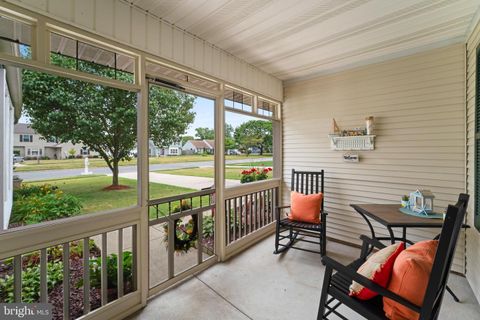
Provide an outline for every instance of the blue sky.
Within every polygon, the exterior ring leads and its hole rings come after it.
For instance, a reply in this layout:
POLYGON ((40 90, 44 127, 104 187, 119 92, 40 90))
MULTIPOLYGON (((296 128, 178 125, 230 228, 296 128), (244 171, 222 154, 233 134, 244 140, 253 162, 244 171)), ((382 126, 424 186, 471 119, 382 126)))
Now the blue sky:
MULTIPOLYGON (((201 97, 197 97, 195 101, 193 110, 196 114, 195 118, 194 123, 190 125, 187 131, 186 135, 195 136, 195 128, 203 127, 214 128, 214 101, 212 100, 201 97)), ((245 122, 258 119, 258 118, 253 117, 227 111, 225 114, 225 122, 231 125, 235 128, 245 122)))
MULTIPOLYGON (((214 128, 214 101, 206 98, 200 97, 196 97, 193 110, 196 114, 195 118, 194 123, 190 125, 185 135, 195 136, 195 128, 203 127, 214 128)), ((257 118, 241 114, 226 111, 225 115, 225 122, 231 125, 235 128, 247 121, 252 120, 259 119, 257 118)), ((21 116, 19 123, 30 123, 29 119, 24 115, 21 116)))

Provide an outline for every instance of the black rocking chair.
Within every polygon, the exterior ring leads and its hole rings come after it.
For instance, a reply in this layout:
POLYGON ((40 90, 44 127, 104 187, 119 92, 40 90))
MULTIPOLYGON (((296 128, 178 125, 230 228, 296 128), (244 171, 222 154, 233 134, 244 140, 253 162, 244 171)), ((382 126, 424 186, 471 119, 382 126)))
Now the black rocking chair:
MULTIPOLYGON (((281 212, 291 206, 287 206, 277 207, 276 214, 276 225, 275 248, 274 254, 278 254, 291 248, 321 254, 319 255, 324 256, 326 252, 326 220, 327 214, 324 210, 324 196, 321 203, 321 222, 317 224, 302 222, 292 221, 285 217, 281 217, 281 212), (297 241, 302 241, 319 245, 319 250, 312 250, 295 246, 294 245, 297 241), (309 240, 305 238, 318 239, 318 241, 309 240), (281 241, 288 238, 287 243, 281 241), (300 234, 303 238, 297 238, 300 234)), ((324 169, 318 172, 302 171, 296 171, 292 168, 291 186, 291 190, 305 194, 324 193, 324 169)))
POLYGON ((343 304, 369 320, 387 320, 384 313, 382 297, 386 297, 399 303, 419 313, 419 320, 433 320, 438 318, 444 293, 446 287, 458 237, 464 218, 469 197, 467 194, 460 194, 457 204, 448 206, 445 220, 441 232, 438 246, 423 303, 420 307, 416 305, 387 289, 380 286, 355 271, 366 261, 370 246, 381 248, 386 247, 376 239, 371 239, 366 236, 362 235, 363 244, 360 259, 346 266, 325 255, 322 259, 326 266, 317 320, 322 319, 328 319, 329 315, 333 314, 344 320, 349 320, 336 309, 343 304), (364 301, 349 296, 349 286, 353 280, 379 294, 376 298, 364 301), (333 270, 337 271, 334 275, 333 270))

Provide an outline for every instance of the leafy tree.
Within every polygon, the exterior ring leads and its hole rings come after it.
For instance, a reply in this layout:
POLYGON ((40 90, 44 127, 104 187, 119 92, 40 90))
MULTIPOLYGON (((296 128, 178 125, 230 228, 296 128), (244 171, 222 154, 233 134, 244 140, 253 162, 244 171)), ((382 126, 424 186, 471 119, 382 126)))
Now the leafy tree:
POLYGON ((236 149, 237 145, 237 144, 234 138, 226 137, 225 138, 225 150, 231 150, 236 149))
MULTIPOLYGON (((82 143, 100 155, 104 160, 112 172, 112 186, 118 186, 119 162, 130 159, 130 152, 135 146, 136 140, 137 106, 137 93, 129 91, 61 77, 33 71, 23 70, 23 94, 24 108, 31 121, 31 127, 47 139, 55 137, 62 143, 70 141, 75 144, 82 143)), ((156 144, 166 145, 185 131, 189 123, 193 122, 194 113, 190 112, 193 106, 193 97, 167 89, 160 88, 159 90, 151 90, 150 117, 150 136, 156 144), (178 114, 184 115, 184 118, 179 118, 178 114)), ((132 75, 123 73, 117 73, 112 69, 90 63, 79 61, 78 69, 111 78, 123 79, 128 82, 132 75)), ((53 64, 76 70, 76 61, 71 58, 57 55, 51 57, 53 64)))
POLYGON ((187 142, 190 140, 194 140, 194 137, 192 136, 182 136, 181 138, 181 142, 182 146, 187 142))
POLYGON ((232 125, 226 123, 225 126, 225 137, 228 137, 233 138, 234 136, 234 129, 232 125))
POLYGON ((195 128, 197 138, 203 140, 213 140, 215 137, 215 133, 214 129, 209 128, 205 127, 195 128))
POLYGON ((195 99, 195 97, 191 95, 158 86, 151 86, 149 94, 149 116, 150 138, 157 147, 164 148, 175 142, 179 142, 179 137, 186 133, 188 126, 195 120, 195 114, 192 110, 195 99))
POLYGON ((68 153, 70 158, 74 158, 76 153, 76 150, 73 148, 72 148, 68 150, 68 153))
POLYGON ((234 137, 237 144, 239 145, 240 149, 248 154, 250 153, 251 148, 256 147, 260 149, 260 153, 262 156, 264 152, 271 152, 273 140, 272 135, 272 124, 270 121, 256 120, 251 120, 244 123, 235 129, 234 137))

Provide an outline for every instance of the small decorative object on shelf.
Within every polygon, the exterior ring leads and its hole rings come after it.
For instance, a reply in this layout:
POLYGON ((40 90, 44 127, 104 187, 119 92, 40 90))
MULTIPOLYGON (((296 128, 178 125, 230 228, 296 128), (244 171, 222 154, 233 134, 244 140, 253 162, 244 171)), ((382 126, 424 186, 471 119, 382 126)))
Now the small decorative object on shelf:
POLYGON ((402 207, 407 208, 411 207, 410 206, 409 200, 409 196, 407 195, 403 195, 401 201, 401 203, 402 207))
POLYGON ((340 133, 340 129, 337 124, 335 119, 333 117, 330 131, 330 134, 339 135, 340 133))
POLYGON ((415 192, 411 193, 410 194, 410 209, 415 212, 425 214, 432 213, 433 211, 433 200, 435 197, 431 191, 429 190, 418 190, 418 188, 415 192))
POLYGON ((366 134, 369 135, 373 135, 374 133, 374 117, 372 116, 370 116, 365 119, 366 121, 366 134))

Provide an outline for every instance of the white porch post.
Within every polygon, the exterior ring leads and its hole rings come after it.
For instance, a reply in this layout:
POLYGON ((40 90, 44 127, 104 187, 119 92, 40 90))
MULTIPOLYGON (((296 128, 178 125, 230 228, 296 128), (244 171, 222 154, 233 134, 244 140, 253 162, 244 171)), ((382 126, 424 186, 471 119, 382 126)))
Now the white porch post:
POLYGON ((141 207, 140 228, 137 233, 137 251, 139 256, 138 260, 137 281, 138 288, 141 293, 141 301, 142 305, 146 305, 148 296, 149 286, 148 280, 149 276, 149 252, 148 248, 149 244, 148 232, 149 224, 148 214, 149 210, 148 204, 149 194, 149 162, 148 130, 148 82, 145 75, 145 59, 142 55, 137 61, 136 82, 142 86, 138 95, 137 142, 137 159, 138 203, 141 207))
POLYGON ((225 154, 224 141, 225 113, 224 106, 223 83, 221 86, 221 95, 217 97, 215 104, 215 156, 214 160, 215 170, 216 205, 215 220, 215 251, 220 261, 224 260, 226 256, 225 225, 224 193, 225 187, 224 172, 225 174, 225 154))

